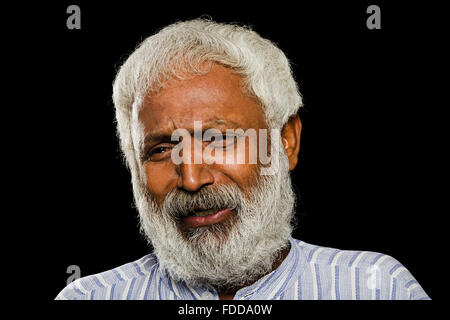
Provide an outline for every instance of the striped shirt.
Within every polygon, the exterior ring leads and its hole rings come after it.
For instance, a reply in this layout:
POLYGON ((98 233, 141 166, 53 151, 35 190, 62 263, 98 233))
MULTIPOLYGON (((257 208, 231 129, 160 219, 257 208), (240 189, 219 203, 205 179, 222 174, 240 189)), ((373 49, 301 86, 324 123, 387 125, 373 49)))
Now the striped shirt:
MULTIPOLYGON (((285 300, 425 300, 430 299, 423 289, 406 268, 394 258, 384 254, 365 251, 346 251, 313 245, 291 238, 290 240, 291 248, 287 256, 278 268, 252 284, 237 291, 234 300, 285 300)), ((220 298, 214 289, 190 285, 182 281, 174 281, 160 265, 154 254, 149 254, 138 260, 105 272, 78 279, 71 283, 58 294, 56 300, 157 300, 161 299, 184 300, 212 300, 220 298)))

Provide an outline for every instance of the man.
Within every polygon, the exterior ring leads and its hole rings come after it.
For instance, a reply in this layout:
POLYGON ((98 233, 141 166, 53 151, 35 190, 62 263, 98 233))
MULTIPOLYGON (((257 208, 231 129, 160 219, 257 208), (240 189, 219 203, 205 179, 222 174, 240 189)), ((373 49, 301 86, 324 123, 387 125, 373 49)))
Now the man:
POLYGON ((301 121, 296 113, 303 103, 285 54, 272 43, 247 28, 200 19, 172 24, 145 40, 127 60, 118 72, 113 89, 118 132, 122 150, 131 173, 135 202, 140 215, 141 228, 155 252, 116 269, 75 280, 58 295, 56 299, 430 299, 408 270, 392 257, 378 253, 362 251, 346 251, 312 245, 292 238, 295 199, 291 184, 289 171, 296 168, 300 146, 301 121))

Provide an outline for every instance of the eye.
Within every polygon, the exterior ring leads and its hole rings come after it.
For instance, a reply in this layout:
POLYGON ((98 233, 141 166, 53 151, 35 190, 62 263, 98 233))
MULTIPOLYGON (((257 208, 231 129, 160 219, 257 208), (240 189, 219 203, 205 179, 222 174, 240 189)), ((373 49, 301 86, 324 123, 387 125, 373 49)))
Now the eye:
POLYGON ((167 151, 169 149, 166 147, 158 147, 152 150, 152 154, 163 153, 167 151))
POLYGON ((228 148, 233 146, 235 141, 235 136, 233 135, 223 135, 221 136, 215 136, 214 139, 211 144, 216 149, 223 149, 228 148))
POLYGON ((171 151, 173 147, 171 146, 163 146, 159 145, 154 147, 150 149, 146 155, 146 160, 149 161, 158 161, 163 160, 169 157, 170 157, 170 151, 171 151))

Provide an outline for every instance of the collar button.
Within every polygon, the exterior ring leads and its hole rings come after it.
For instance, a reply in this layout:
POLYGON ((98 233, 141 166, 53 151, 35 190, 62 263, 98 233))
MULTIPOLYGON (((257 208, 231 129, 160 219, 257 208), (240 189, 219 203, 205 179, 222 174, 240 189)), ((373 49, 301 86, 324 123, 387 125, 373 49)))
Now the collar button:
POLYGON ((213 294, 208 291, 204 291, 206 292, 202 293, 201 298, 203 300, 213 300, 214 298, 213 294))

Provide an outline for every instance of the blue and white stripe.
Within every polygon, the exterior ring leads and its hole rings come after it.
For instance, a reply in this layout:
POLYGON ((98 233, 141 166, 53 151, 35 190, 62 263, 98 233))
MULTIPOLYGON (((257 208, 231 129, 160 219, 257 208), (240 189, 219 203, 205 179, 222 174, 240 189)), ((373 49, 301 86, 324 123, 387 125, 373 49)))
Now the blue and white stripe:
MULTIPOLYGON (((364 251, 348 251, 316 246, 290 238, 291 249, 288 255, 278 268, 251 285, 241 289, 235 294, 234 300, 391 300, 405 300, 430 299, 420 285, 406 268, 392 257, 379 253, 364 251)), ((63 289, 55 299, 60 300, 184 300, 219 299, 217 292, 210 288, 193 286, 183 282, 173 280, 161 267, 155 255, 149 254, 136 261, 99 274, 89 276, 76 280, 63 289)))

